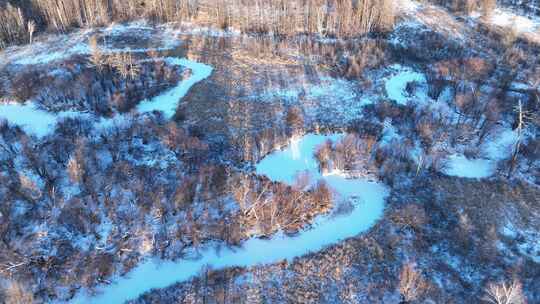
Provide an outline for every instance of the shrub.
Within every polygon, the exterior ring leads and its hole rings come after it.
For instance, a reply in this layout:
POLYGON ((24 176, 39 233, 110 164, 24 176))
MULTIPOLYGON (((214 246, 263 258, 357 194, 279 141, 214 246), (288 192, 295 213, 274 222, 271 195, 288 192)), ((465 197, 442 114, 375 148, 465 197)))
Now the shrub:
POLYGON ((20 102, 25 102, 36 96, 36 91, 40 84, 40 80, 39 75, 34 71, 30 70, 25 72, 17 73, 11 82, 10 94, 20 102))
POLYGON ((290 134, 294 135, 295 134, 303 129, 304 125, 304 120, 303 116, 302 111, 299 107, 292 107, 288 109, 285 119, 285 122, 290 134))

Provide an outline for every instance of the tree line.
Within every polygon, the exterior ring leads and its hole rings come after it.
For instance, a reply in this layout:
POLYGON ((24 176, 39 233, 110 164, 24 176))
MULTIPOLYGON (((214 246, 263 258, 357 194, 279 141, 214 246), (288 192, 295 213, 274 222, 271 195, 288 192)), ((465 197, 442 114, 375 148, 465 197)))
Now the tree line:
POLYGON ((61 32, 80 27, 102 26, 114 22, 121 22, 143 18, 158 22, 189 21, 217 27, 224 29, 233 28, 249 33, 269 33, 277 35, 315 34, 345 37, 362 35, 372 31, 385 31, 391 29, 394 23, 394 3, 389 0, 316 0, 312 1, 290 0, 186 0, 36 0, 0 1, 0 48, 15 43, 26 43, 31 42, 34 32, 49 30, 61 32))

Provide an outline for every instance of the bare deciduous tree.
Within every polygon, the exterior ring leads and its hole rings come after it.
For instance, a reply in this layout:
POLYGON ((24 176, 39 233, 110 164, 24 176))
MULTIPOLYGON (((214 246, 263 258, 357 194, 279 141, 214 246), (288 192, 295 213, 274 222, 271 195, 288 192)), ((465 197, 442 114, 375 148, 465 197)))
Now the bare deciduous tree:
POLYGON ((105 56, 99 47, 97 37, 93 36, 89 38, 90 58, 89 56, 90 66, 94 67, 100 72, 102 72, 107 63, 107 60, 105 56))
POLYGON ((504 283, 491 283, 487 286, 486 290, 486 294, 483 299, 486 303, 495 304, 526 304, 524 297, 521 284, 518 280, 513 280, 510 284, 504 283))
POLYGON ((399 286, 399 290, 402 298, 402 303, 409 303, 421 297, 427 290, 428 285, 423 278, 420 272, 417 271, 414 264, 409 262, 403 266, 400 276, 399 286))
POLYGON ((141 73, 141 68, 137 62, 136 62, 131 53, 118 53, 110 57, 110 64, 123 78, 130 79, 134 79, 141 73))
MULTIPOLYGON (((184 20, 197 21, 225 29, 233 27, 249 33, 273 33, 280 36, 302 33, 310 33, 323 35, 349 37, 359 36, 372 31, 390 31, 395 22, 394 1, 390 0, 322 0, 304 1, 296 0, 286 1, 278 0, 254 1, 232 0, 191 0, 187 1, 175 0, 151 0, 147 1, 129 0, 29 0, 32 8, 27 10, 33 14, 25 17, 39 19, 44 26, 59 31, 64 32, 74 27, 98 26, 114 21, 124 21, 138 19, 142 17, 164 22, 184 20)), ((27 24, 20 8, 9 5, 5 8, 0 7, 0 15, 6 22, 0 25, 0 47, 4 47, 10 43, 27 41, 27 24)))
POLYGON ((27 29, 29 37, 29 43, 32 44, 33 39, 33 35, 36 29, 36 25, 34 21, 33 20, 29 20, 27 24, 27 29))

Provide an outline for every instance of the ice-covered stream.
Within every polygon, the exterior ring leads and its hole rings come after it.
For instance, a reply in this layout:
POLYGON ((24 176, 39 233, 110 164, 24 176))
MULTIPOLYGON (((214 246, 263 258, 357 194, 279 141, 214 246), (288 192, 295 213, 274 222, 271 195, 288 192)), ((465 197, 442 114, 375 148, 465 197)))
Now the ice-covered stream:
POLYGON ((343 135, 317 135, 311 134, 295 140, 284 150, 276 151, 262 160, 256 167, 257 173, 266 175, 273 180, 291 183, 299 172, 306 171, 315 179, 322 178, 336 191, 335 200, 351 199, 355 206, 351 213, 345 214, 319 216, 310 229, 305 230, 294 236, 288 236, 282 233, 278 233, 269 239, 252 238, 243 243, 242 248, 227 248, 217 251, 211 247, 199 251, 198 258, 173 261, 165 261, 157 259, 150 259, 142 263, 124 277, 114 278, 112 284, 99 288, 99 294, 93 297, 81 292, 72 302, 76 303, 122 303, 154 288, 163 288, 180 281, 185 281, 196 275, 207 266, 217 269, 236 266, 253 266, 258 264, 271 263, 300 256, 323 249, 324 247, 354 236, 367 230, 383 215, 384 203, 388 191, 384 185, 376 182, 359 179, 348 179, 339 175, 323 176, 319 173, 313 154, 315 147, 328 139, 335 140, 343 135))
POLYGON ((20 126, 28 133, 34 134, 39 137, 42 137, 47 134, 52 130, 53 130, 58 120, 69 117, 75 117, 81 114, 80 113, 73 111, 57 113, 57 114, 42 110, 37 107, 37 105, 32 102, 27 102, 23 104, 11 102, 9 103, 0 104, 0 119, 6 119, 9 123, 20 126))
MULTIPOLYGON (((53 113, 39 109, 35 103, 29 101, 24 104, 14 103, 8 103, 0 104, 0 119, 5 119, 12 124, 22 127, 26 132, 42 137, 52 132, 59 121, 67 117, 84 117, 94 120, 96 127, 105 127, 123 119, 126 114, 117 114, 113 118, 95 117, 87 113, 72 111, 53 113)), ((144 100, 138 105, 137 110, 139 113, 143 113, 155 111, 162 111, 167 119, 171 119, 177 108, 180 101, 187 93, 192 86, 210 76, 213 68, 208 65, 183 58, 169 57, 164 58, 158 58, 152 60, 163 60, 171 65, 177 65, 191 70, 191 75, 186 79, 181 81, 174 87, 148 100, 144 100)))
MULTIPOLYGON (((499 161, 509 156, 513 147, 517 141, 518 135, 517 131, 512 130, 509 126, 499 126, 499 130, 489 137, 486 142, 480 149, 480 155, 475 158, 468 158, 461 152, 455 152, 450 154, 446 160, 446 168, 443 170, 446 175, 470 178, 486 178, 492 176, 495 172, 499 161)), ((423 73, 414 71, 412 68, 399 65, 393 65, 388 68, 393 74, 385 80, 385 87, 388 98, 401 105, 406 105, 410 103, 420 107, 429 107, 430 110, 436 112, 453 120, 452 116, 455 115, 450 108, 449 105, 453 103, 453 96, 450 89, 445 89, 438 100, 431 99, 428 94, 428 85, 426 77, 423 73), (409 84, 415 84, 414 92, 408 92, 407 88, 409 84)), ((386 140, 398 136, 395 132, 387 132, 386 140)), ((387 131, 392 131, 392 128, 386 128, 387 131)))
POLYGON ((173 117, 176 111, 180 99, 184 97, 192 86, 210 76, 212 72, 212 66, 182 58, 169 57, 164 59, 168 64, 181 66, 191 70, 192 74, 189 78, 180 82, 177 86, 149 100, 142 101, 138 106, 137 109, 140 113, 156 111, 162 111, 167 119, 169 119, 173 117))

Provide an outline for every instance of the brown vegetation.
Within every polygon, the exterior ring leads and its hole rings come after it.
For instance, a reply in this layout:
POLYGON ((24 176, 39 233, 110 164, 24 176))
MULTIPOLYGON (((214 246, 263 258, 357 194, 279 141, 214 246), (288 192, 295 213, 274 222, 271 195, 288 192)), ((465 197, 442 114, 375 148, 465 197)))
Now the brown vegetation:
POLYGON ((174 21, 194 21, 222 28, 233 27, 247 33, 271 33, 275 35, 295 35, 304 33, 344 37, 357 36, 373 31, 386 31, 392 28, 394 21, 394 3, 388 0, 304 1, 297 0, 291 1, 261 1, 227 0, 220 1, 204 0, 190 1, 168 0, 155 0, 142 2, 134 0, 123 1, 117 0, 110 1, 98 0, 85 1, 73 0, 31 0, 22 3, 25 7, 19 8, 9 4, 0 8, 0 16, 4 21, 0 26, 0 48, 12 43, 27 42, 35 27, 29 27, 29 20, 38 20, 37 26, 42 30, 47 28, 62 32, 75 27, 99 26, 115 21, 123 21, 142 18, 147 18, 163 22, 174 21))
POLYGON ((416 300, 422 296, 426 291, 427 285, 422 276, 422 274, 417 271, 414 264, 408 263, 403 266, 402 271, 400 275, 399 288, 400 294, 402 298, 402 303, 410 303, 416 300))
POLYGON ((71 110, 88 111, 104 115, 110 115, 113 111, 124 112, 130 111, 139 101, 152 97, 177 84, 183 76, 181 67, 168 65, 162 60, 141 62, 130 53, 119 53, 111 55, 100 52, 98 48, 93 48, 91 55, 88 59, 77 57, 71 59, 57 70, 62 76, 51 75, 45 71, 34 68, 27 69, 6 80, 4 84, 7 89, 6 97, 10 97, 20 102, 25 102, 31 99, 46 109, 53 112, 71 110))
POLYGON ((318 162, 320 171, 324 173, 334 170, 346 171, 352 173, 368 174, 374 165, 373 158, 376 145, 377 139, 368 135, 363 137, 353 133, 346 136, 342 139, 335 143, 328 141, 318 147, 314 153, 314 155, 318 162))
POLYGON ((240 208, 242 225, 246 227, 252 227, 253 232, 247 232, 257 235, 268 236, 280 229, 287 232, 296 232, 302 228, 305 224, 318 214, 325 213, 331 209, 332 203, 332 191, 326 183, 320 181, 313 187, 309 191, 305 191, 310 183, 308 176, 299 175, 294 186, 290 186, 280 183, 274 183, 265 178, 259 178, 255 179, 249 176, 240 176, 233 187, 233 195, 240 208))

